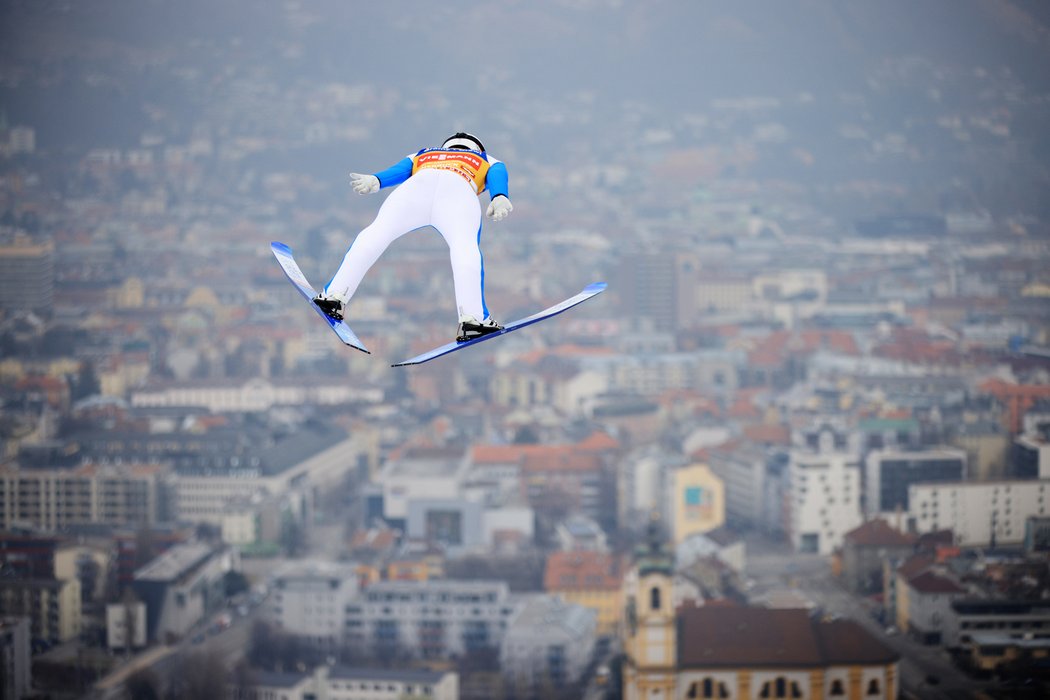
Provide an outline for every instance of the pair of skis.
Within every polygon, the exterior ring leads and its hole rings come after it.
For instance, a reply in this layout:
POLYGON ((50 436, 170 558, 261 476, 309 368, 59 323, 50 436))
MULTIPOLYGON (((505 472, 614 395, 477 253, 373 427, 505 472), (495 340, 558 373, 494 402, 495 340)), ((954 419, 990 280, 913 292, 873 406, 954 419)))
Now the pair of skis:
MULTIPOLYGON (((586 286, 581 292, 559 303, 532 315, 507 324, 502 330, 464 342, 451 342, 391 366, 396 367, 421 364, 437 358, 494 338, 507 334, 557 315, 599 294, 606 289, 606 282, 596 282, 586 286)), ((326 315, 313 301, 317 293, 308 281, 296 262, 291 248, 282 242, 272 242, 271 249, 286 276, 310 305, 326 322, 344 344, 366 353, 371 353, 344 321, 337 321, 326 315)))

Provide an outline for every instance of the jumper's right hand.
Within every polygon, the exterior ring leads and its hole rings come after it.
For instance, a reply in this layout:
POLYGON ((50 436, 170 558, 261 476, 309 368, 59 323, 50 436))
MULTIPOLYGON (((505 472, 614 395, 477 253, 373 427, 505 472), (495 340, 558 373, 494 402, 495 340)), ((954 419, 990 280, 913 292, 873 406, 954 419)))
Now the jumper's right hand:
POLYGON ((356 193, 363 195, 378 192, 380 188, 380 182, 376 175, 352 173, 350 174, 351 186, 356 193))

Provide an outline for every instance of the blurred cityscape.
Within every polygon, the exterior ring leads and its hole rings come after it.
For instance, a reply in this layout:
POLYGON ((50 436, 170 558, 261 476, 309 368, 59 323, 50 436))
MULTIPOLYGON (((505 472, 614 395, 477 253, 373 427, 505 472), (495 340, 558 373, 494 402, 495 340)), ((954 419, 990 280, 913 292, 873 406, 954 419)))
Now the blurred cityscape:
POLYGON ((1050 331, 1050 16, 1037 2, 931 3, 923 12, 900 0, 847 10, 835 3, 653 3, 649 10, 601 0, 476 7, 468 3, 154 2, 2 2, 0 54, 0 698, 472 699, 579 698, 1044 698, 1050 690, 1050 331), (364 280, 347 320, 373 354, 346 349, 299 297, 270 255, 270 241, 288 242, 312 284, 322 286, 386 195, 353 196, 346 174, 377 171, 461 128, 476 132, 508 167, 514 214, 483 231, 488 307, 504 323, 530 314, 600 279, 610 290, 559 318, 416 368, 388 365, 454 339, 456 317, 447 247, 434 231, 417 231, 394 244, 364 280), (454 27, 502 45, 493 59, 448 37, 415 38, 454 27), (550 47, 575 43, 577 62, 560 67, 550 47))

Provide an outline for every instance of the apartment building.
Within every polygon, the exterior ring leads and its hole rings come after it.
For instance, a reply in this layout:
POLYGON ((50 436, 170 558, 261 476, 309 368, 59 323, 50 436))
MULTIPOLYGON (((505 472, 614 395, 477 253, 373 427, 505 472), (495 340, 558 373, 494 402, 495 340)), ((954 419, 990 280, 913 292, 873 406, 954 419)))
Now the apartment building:
POLYGON ((511 594, 506 582, 441 580, 437 581, 380 581, 366 588, 345 608, 346 639, 351 648, 366 649, 377 654, 406 652, 420 658, 446 658, 484 649, 498 648, 510 622, 517 613, 522 600, 511 594))
POLYGON ((66 580, 46 579, 12 579, 0 578, 0 616, 28 617, 30 624, 31 638, 59 644, 75 638, 81 631, 81 593, 79 581, 75 579, 66 580))
POLYGON ((445 670, 434 671, 415 669, 385 669, 337 666, 322 666, 311 672, 272 672, 253 670, 250 675, 251 683, 246 687, 230 688, 230 696, 242 700, 313 700, 319 698, 334 700, 399 700, 416 697, 432 700, 460 700, 458 673, 445 670))
POLYGON ((500 645, 500 666, 505 677, 522 681, 525 687, 542 687, 547 684, 554 688, 562 688, 580 680, 592 658, 596 640, 596 612, 589 608, 566 602, 555 596, 529 596, 509 625, 500 645))
POLYGON ((28 523, 45 530, 58 530, 71 525, 93 523, 118 525, 133 524, 148 525, 158 521, 160 508, 159 487, 166 470, 158 465, 105 466, 86 465, 75 469, 21 469, 14 467, 0 467, 0 527, 8 529, 19 523, 28 523))
POLYGON ((54 244, 50 241, 39 240, 8 228, 0 229, 0 310, 8 311, 19 310, 46 310, 51 307, 54 293, 54 244))
POLYGON ((905 512, 909 509, 908 489, 913 484, 948 481, 960 481, 967 476, 967 456, 964 450, 945 448, 915 450, 883 449, 871 451, 865 459, 865 511, 868 516, 889 515, 899 511, 905 512))
POLYGON ((343 405, 351 403, 380 403, 383 399, 383 389, 364 386, 350 382, 323 382, 305 383, 301 380, 280 380, 255 377, 247 380, 202 381, 198 382, 182 381, 168 384, 154 383, 131 393, 131 404, 136 407, 176 407, 195 406, 204 407, 215 413, 244 413, 263 412, 279 406, 328 405, 343 405))
POLYGON ((593 551, 560 551, 548 555, 544 576, 544 591, 558 597, 567 602, 579 605, 594 611, 597 617, 596 635, 602 636, 615 634, 622 619, 622 589, 626 563, 621 556, 612 553, 593 551))
POLYGON ((796 551, 829 554, 842 545, 845 534, 861 524, 862 518, 860 501, 861 481, 860 455, 849 444, 844 433, 827 428, 796 436, 796 444, 790 451, 788 470, 787 530, 796 551))
POLYGON ((947 528, 954 532, 957 546, 1017 545, 1024 542, 1028 518, 1047 515, 1050 498, 1050 479, 981 482, 953 482, 911 485, 909 489, 909 525, 920 534, 947 528))
POLYGON ((323 562, 300 562, 276 575, 271 588, 272 592, 267 604, 268 617, 282 633, 293 636, 309 646, 326 651, 336 651, 342 645, 343 639, 345 609, 358 593, 356 570, 354 566, 323 562))

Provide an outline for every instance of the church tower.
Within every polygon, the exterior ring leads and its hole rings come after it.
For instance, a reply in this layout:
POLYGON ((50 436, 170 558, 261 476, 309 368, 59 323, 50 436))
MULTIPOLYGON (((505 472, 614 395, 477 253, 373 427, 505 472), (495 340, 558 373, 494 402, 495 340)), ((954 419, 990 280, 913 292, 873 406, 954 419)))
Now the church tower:
POLYGON ((654 514, 647 528, 645 543, 637 549, 634 567, 628 572, 625 582, 625 608, 623 638, 625 657, 623 672, 624 700, 672 700, 676 685, 676 622, 673 593, 673 558, 668 551, 660 523, 654 514))

